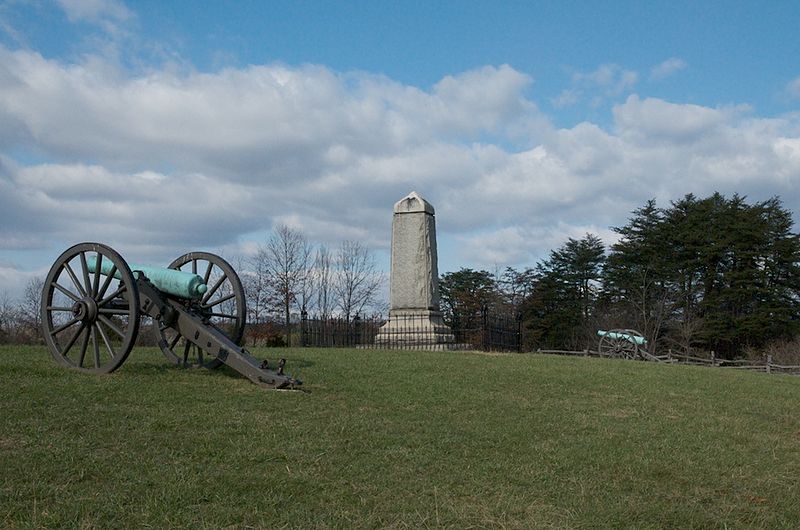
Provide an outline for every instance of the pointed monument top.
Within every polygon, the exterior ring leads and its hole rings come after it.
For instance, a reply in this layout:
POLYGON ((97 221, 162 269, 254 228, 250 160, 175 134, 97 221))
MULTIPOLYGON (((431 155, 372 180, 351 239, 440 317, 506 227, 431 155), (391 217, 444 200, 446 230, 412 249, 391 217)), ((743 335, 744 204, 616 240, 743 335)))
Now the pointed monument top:
POLYGON ((416 191, 412 191, 409 195, 397 202, 394 206, 394 214, 405 213, 423 212, 435 215, 434 207, 419 195, 416 191))

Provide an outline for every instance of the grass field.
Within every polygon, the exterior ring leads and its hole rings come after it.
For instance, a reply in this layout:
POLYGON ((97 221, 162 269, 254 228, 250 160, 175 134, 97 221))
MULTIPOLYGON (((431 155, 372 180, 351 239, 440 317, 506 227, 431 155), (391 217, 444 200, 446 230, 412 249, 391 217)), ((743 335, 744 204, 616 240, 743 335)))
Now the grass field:
POLYGON ((253 353, 273 358, 282 354, 311 393, 266 391, 229 372, 173 369, 156 350, 135 350, 121 370, 109 376, 90 376, 58 368, 44 348, 0 347, 0 525, 4 528, 168 528, 284 528, 797 528, 800 523, 800 378, 734 371, 609 360, 526 355, 346 350, 262 350, 253 353))

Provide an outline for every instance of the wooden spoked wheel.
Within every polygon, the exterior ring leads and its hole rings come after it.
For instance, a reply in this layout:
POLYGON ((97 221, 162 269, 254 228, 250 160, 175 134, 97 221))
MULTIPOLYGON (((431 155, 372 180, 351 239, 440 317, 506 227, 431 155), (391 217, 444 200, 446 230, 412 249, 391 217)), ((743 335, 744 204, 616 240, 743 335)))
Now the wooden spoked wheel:
POLYGON ((636 359, 640 357, 639 344, 636 342, 637 338, 643 339, 643 336, 637 330, 623 329, 616 329, 608 331, 605 336, 601 336, 598 346, 598 350, 601 356, 631 359, 636 359))
MULTIPOLYGON (((200 299, 181 301, 185 306, 203 319, 205 323, 215 328, 236 344, 241 344, 246 320, 246 307, 244 291, 240 279, 230 264, 219 256, 204 252, 192 252, 179 257, 170 264, 169 268, 200 275, 209 288, 200 299)), ((175 330, 159 321, 155 328, 160 347, 166 358, 173 363, 185 366, 200 366, 208 368, 216 368, 223 362, 217 358, 217 352, 206 352, 188 340, 175 330)))
POLYGON ((82 243, 69 248, 55 261, 46 278, 43 288, 41 306, 41 323, 44 339, 53 357, 59 364, 82 371, 97 373, 110 373, 122 365, 133 347, 138 331, 140 312, 137 286, 131 271, 121 256, 108 246, 97 243, 82 243), (100 273, 105 269, 107 274, 100 273))

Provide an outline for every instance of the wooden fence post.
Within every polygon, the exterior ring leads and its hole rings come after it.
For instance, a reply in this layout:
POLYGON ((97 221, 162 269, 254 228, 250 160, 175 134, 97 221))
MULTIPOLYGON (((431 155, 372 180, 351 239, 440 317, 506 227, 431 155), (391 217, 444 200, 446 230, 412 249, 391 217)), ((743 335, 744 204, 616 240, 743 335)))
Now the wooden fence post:
POLYGON ((767 373, 771 373, 772 355, 767 355, 766 370, 767 373))

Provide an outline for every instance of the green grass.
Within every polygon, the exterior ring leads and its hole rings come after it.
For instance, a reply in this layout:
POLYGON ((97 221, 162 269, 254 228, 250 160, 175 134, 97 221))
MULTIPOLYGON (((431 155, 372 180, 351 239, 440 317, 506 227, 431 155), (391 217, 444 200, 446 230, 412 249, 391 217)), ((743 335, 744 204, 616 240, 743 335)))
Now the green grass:
POLYGON ((155 350, 135 350, 121 369, 110 376, 88 376, 59 368, 43 348, 1 347, 0 358, 0 528, 69 527, 446 528, 796 528, 800 518, 800 378, 726 370, 595 359, 524 355, 346 350, 262 350, 253 353, 274 358, 282 354, 311 393, 266 391, 227 371, 183 370, 171 367, 155 350))

